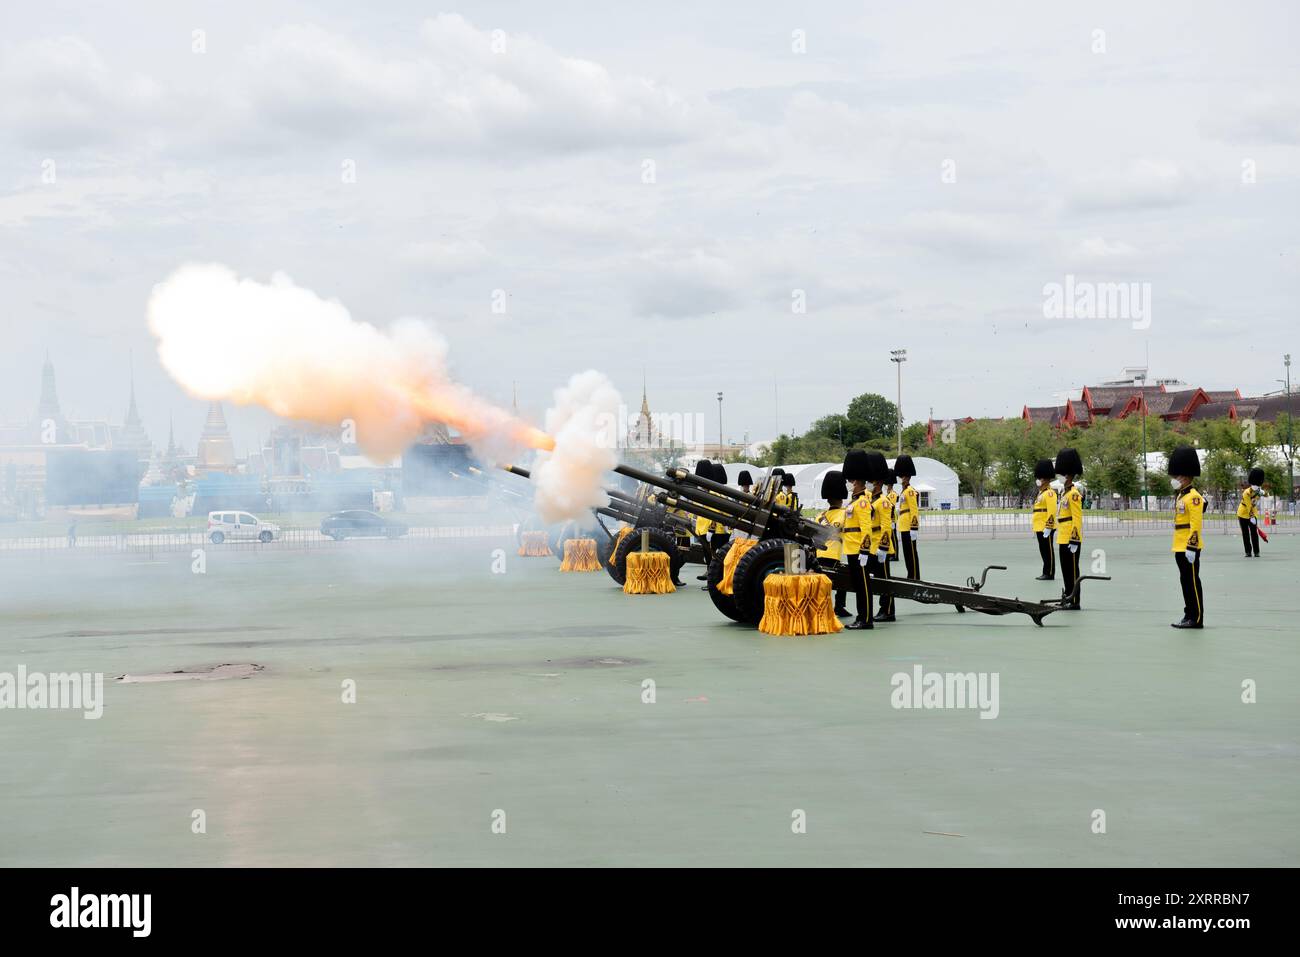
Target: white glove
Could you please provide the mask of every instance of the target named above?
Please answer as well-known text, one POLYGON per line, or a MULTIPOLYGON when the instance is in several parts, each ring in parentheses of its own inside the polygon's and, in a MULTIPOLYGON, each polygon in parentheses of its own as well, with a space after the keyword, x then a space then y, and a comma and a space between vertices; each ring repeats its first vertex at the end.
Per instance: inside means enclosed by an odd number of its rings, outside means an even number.
POLYGON ((1250 520, 1250 524, 1253 525, 1257 525, 1258 523, 1258 518, 1253 516, 1250 520))
POLYGON ((1068 547, 1069 554, 1073 554, 1077 553, 1079 548, 1078 544, 1070 544, 1068 547))
POLYGON ((870 557, 869 553, 859 553, 858 558, 859 565, 864 567, 868 566, 870 557))
POLYGON ((1051 529, 1044 529, 1041 533, 1042 538, 1046 539, 1050 538, 1051 533, 1051 529))
POLYGON ((887 560, 888 556, 888 549, 883 548, 876 551, 876 556, 877 560, 883 563, 887 560))

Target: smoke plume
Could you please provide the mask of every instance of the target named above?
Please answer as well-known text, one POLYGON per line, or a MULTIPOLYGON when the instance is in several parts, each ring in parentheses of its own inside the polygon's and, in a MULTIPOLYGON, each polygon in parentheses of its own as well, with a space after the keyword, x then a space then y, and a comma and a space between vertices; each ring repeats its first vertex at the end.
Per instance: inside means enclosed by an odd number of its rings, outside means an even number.
POLYGON ((616 393, 599 373, 582 373, 556 393, 557 406, 546 418, 557 432, 553 438, 450 379, 447 342, 422 321, 403 318, 384 331, 354 319, 342 303, 324 299, 278 272, 268 284, 241 277, 222 264, 186 264, 153 288, 146 313, 164 367, 188 392, 202 399, 261 405, 279 416, 330 426, 353 420, 358 444, 372 458, 387 458, 403 451, 430 422, 449 425, 472 444, 491 449, 493 454, 525 448, 554 452, 547 459, 537 502, 550 521, 573 517, 600 498, 600 471, 613 464, 612 453, 599 450, 598 413, 583 403, 599 403, 602 410, 616 393))

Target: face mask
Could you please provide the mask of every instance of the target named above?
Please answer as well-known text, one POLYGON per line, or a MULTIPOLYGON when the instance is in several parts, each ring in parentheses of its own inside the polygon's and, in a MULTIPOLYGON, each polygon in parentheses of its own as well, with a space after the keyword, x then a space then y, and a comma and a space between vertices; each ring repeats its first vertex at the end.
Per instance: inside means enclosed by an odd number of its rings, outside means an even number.
POLYGON ((1261 486, 1253 485, 1251 487, 1254 492, 1258 494, 1262 491, 1261 486))

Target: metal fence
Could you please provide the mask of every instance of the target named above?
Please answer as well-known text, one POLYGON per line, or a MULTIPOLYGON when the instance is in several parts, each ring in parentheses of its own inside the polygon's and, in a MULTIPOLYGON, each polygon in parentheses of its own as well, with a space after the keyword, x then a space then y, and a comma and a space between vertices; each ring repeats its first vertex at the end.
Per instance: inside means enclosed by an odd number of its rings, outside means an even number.
MULTIPOLYGON (((920 537, 946 539, 963 537, 990 538, 1028 536, 1032 534, 1032 520, 1029 512, 954 514, 939 511, 922 513, 920 537)), ((1155 514, 1139 517, 1089 510, 1083 513, 1084 537, 1133 537, 1147 535, 1173 535, 1172 514, 1155 514)), ((1204 531, 1207 536, 1223 535, 1240 536, 1240 527, 1234 511, 1209 513, 1204 516, 1204 531)), ((1287 517, 1281 523, 1265 526, 1268 534, 1293 532, 1300 529, 1300 523, 1287 517)))
POLYGON ((220 544, 212 543, 205 528, 151 529, 147 531, 80 535, 74 539, 52 536, 39 536, 0 538, 0 554, 20 558, 26 556, 34 557, 123 553, 148 557, 161 553, 186 552, 198 548, 205 548, 246 552, 321 549, 345 549, 359 543, 373 543, 388 547, 424 547, 453 540, 480 539, 513 539, 517 526, 504 524, 411 527, 404 535, 393 539, 353 537, 337 541, 314 529, 286 529, 272 542, 227 539, 220 544))
MULTIPOLYGON (((315 529, 286 529, 270 544, 254 540, 228 540, 215 545, 204 528, 151 529, 147 531, 80 535, 74 541, 57 536, 0 537, 0 555, 16 558, 120 553, 148 557, 158 554, 205 548, 246 552, 350 548, 365 541, 383 547, 426 547, 455 540, 486 539, 514 540, 518 525, 500 524, 412 526, 405 535, 394 539, 356 537, 337 542, 315 529)), ((1029 512, 997 512, 953 513, 929 509, 921 514, 921 539, 1002 538, 1028 537, 1033 533, 1029 512)), ((1084 537, 1132 537, 1150 535, 1172 535, 1172 516, 1153 512, 1147 516, 1089 510, 1084 512, 1084 537)), ((1205 515, 1206 536, 1240 536, 1236 512, 1213 512, 1205 515)), ((1267 525, 1268 534, 1288 534, 1300 530, 1300 522, 1285 516, 1280 524, 1267 525)))

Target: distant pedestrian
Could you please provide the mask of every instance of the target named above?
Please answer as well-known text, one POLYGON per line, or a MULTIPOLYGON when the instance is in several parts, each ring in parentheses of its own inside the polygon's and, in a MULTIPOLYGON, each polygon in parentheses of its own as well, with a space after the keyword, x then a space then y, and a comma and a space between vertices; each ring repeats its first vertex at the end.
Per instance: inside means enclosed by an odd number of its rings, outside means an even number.
POLYGON ((67 532, 67 544, 69 548, 76 547, 77 538, 76 524, 74 520, 69 526, 67 532))

